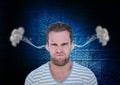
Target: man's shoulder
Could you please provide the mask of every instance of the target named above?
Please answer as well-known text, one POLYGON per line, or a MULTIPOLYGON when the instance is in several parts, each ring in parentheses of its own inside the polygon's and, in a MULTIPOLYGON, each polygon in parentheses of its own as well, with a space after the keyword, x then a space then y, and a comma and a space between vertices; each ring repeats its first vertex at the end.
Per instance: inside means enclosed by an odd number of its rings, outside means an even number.
POLYGON ((49 66, 48 62, 44 64, 30 72, 27 76, 25 80, 25 85, 29 85, 27 84, 31 85, 29 84, 34 85, 32 84, 36 82, 39 83, 39 82, 44 75, 45 74, 49 72, 49 66))
POLYGON ((81 79, 79 80, 87 84, 88 85, 90 82, 91 84, 90 85, 97 85, 97 80, 95 75, 93 71, 89 68, 85 66, 75 62, 74 61, 72 69, 72 73, 71 76, 72 74, 71 79, 73 76, 77 78, 79 79, 77 80, 81 79), (94 83, 95 84, 93 84, 93 83, 94 83))
POLYGON ((91 74, 93 74, 92 70, 89 68, 78 63, 74 62, 73 67, 74 70, 80 72, 91 74))

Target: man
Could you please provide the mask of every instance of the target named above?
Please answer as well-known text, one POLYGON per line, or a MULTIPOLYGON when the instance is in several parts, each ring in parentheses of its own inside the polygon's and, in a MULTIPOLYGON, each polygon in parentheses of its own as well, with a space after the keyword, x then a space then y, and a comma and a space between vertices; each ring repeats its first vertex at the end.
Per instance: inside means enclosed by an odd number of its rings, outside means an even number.
POLYGON ((25 85, 98 85, 97 82, 97 80, 93 72, 89 69, 76 63, 71 61, 70 59, 70 55, 71 49, 72 49, 74 45, 73 40, 73 35, 72 30, 70 26, 64 23, 58 22, 56 23, 54 23, 48 28, 47 33, 47 40, 46 47, 49 52, 51 57, 51 61, 50 61, 36 69, 30 73, 27 77, 25 81, 25 85))

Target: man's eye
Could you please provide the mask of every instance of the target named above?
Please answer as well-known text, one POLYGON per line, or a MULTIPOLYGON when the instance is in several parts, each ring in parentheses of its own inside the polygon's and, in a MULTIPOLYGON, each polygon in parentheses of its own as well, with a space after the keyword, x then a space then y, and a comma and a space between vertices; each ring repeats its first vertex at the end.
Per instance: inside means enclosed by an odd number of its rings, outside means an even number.
POLYGON ((51 46, 58 46, 55 44, 51 44, 51 46))
POLYGON ((68 43, 63 43, 62 46, 64 46, 68 45, 68 43))

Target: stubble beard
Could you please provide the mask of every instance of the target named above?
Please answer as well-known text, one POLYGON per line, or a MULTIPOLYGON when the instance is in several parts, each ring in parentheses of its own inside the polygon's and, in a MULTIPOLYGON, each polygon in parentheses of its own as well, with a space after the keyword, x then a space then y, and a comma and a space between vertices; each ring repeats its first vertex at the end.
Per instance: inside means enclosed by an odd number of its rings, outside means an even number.
POLYGON ((61 59, 52 58, 51 56, 51 59, 52 63, 56 65, 57 66, 62 66, 66 65, 69 61, 69 57, 64 59, 60 58, 61 59))

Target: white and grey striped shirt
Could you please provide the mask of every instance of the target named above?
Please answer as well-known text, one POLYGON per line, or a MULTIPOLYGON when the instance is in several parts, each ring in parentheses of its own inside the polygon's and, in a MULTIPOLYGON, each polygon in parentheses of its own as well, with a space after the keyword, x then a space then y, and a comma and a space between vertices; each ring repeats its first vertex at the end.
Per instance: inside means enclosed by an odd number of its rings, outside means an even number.
POLYGON ((72 69, 71 70, 68 76, 64 81, 60 83, 55 80, 52 75, 50 71, 49 64, 49 62, 45 63, 47 64, 44 64, 30 73, 26 78, 25 83, 25 85, 98 85, 97 80, 94 74, 91 70, 86 67, 80 65, 74 62, 73 63, 72 69))

